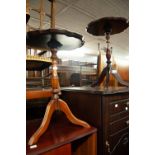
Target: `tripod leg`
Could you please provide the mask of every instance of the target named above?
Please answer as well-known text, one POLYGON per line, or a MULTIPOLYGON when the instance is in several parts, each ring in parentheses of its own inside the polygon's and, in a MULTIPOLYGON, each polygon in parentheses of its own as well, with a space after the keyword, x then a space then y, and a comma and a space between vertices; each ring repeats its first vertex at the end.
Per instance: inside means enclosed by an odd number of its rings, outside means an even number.
POLYGON ((30 145, 31 145, 35 144, 43 133, 45 132, 49 125, 51 118, 52 115, 56 108, 54 102, 54 100, 53 100, 49 102, 46 108, 46 111, 44 117, 40 126, 36 132, 32 135, 28 143, 30 145))
POLYGON ((69 108, 66 102, 60 99, 58 101, 60 106, 60 110, 64 112, 66 115, 66 116, 69 120, 71 122, 74 124, 78 125, 88 128, 91 126, 89 124, 75 117, 69 108))
POLYGON ((110 73, 109 75, 110 69, 110 68, 111 67, 107 66, 106 74, 105 87, 108 88, 110 79, 110 73))
POLYGON ((107 65, 102 71, 97 81, 93 84, 92 83, 92 87, 99 86, 100 86, 106 76, 107 69, 107 65))

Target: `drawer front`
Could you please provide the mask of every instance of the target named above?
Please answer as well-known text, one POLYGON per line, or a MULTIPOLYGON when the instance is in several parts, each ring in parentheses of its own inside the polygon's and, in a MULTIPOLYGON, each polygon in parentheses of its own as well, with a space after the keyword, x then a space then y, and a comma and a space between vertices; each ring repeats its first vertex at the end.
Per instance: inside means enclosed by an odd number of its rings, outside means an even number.
POLYGON ((122 131, 117 133, 110 136, 109 135, 109 139, 106 141, 107 147, 108 152, 112 155, 128 155, 129 153, 129 131, 128 131, 129 129, 127 128, 123 130, 122 131))
POLYGON ((106 133, 107 137, 105 143, 106 143, 106 147, 107 153, 111 154, 112 155, 128 155, 129 153, 129 145, 128 147, 129 141, 128 135, 129 131, 129 100, 127 96, 125 98, 124 96, 119 98, 117 96, 113 96, 113 98, 109 99, 110 101, 106 104, 108 108, 107 107, 108 112, 106 116, 107 116, 107 122, 106 122, 108 126, 107 127, 106 133))
POLYGON ((118 132, 128 127, 129 127, 129 117, 128 116, 123 118, 122 118, 113 122, 109 123, 109 133, 110 135, 118 132))
POLYGON ((129 111, 124 111, 114 114, 110 115, 109 121, 110 123, 118 120, 125 117, 129 116, 129 111))
POLYGON ((125 111, 129 111, 129 100, 128 99, 124 99, 122 100, 121 100, 110 102, 109 107, 110 105, 109 110, 110 115, 118 113, 125 111))

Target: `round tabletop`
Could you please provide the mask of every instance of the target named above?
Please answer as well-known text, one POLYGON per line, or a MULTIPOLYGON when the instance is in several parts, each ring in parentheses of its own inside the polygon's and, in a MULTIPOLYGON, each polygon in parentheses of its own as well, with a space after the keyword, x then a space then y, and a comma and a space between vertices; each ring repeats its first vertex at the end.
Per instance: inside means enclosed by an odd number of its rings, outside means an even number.
POLYGON ((128 28, 129 24, 128 20, 124 18, 120 17, 103 17, 105 18, 101 18, 97 20, 90 22, 87 27, 87 32, 93 35, 98 36, 104 36, 106 32, 109 32, 111 35, 116 34, 122 32, 127 28, 128 28))
POLYGON ((26 70, 31 71, 40 71, 50 66, 51 64, 51 59, 42 57, 40 56, 33 56, 27 55, 26 60, 26 70))
POLYGON ((30 14, 28 13, 26 13, 26 24, 27 24, 30 18, 30 14))
POLYGON ((55 48, 59 50, 72 50, 80 47, 84 45, 84 43, 83 36, 79 34, 65 30, 57 29, 49 29, 45 30, 41 30, 31 31, 27 32, 27 37, 26 42, 27 46, 32 47, 30 48, 35 48, 43 50, 49 50, 55 48))

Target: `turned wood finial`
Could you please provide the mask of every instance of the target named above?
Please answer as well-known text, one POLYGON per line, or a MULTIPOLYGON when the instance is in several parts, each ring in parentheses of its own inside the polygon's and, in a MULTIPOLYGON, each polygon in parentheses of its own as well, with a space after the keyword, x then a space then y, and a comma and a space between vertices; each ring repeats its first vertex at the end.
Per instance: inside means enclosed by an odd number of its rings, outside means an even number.
POLYGON ((107 46, 107 48, 109 48, 110 42, 110 33, 108 32, 106 32, 105 35, 107 46))
POLYGON ((108 32, 107 31, 105 36, 106 40, 107 46, 106 52, 107 64, 110 64, 111 63, 110 58, 111 60, 111 50, 109 46, 110 46, 110 33, 108 32))
POLYGON ((98 51, 99 51, 97 59, 97 74, 98 78, 100 74, 101 73, 103 64, 102 63, 102 56, 100 48, 100 43, 98 43, 98 51))

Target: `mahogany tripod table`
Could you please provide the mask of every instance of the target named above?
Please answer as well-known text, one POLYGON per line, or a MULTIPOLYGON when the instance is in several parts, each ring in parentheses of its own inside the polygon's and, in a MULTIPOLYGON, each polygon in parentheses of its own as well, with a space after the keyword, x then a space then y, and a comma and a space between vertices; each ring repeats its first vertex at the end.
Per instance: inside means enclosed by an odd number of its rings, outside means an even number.
MULTIPOLYGON (((70 50, 80 47, 84 44, 83 38, 81 35, 66 30, 54 29, 49 29, 47 30, 31 31, 27 33, 27 45, 33 48, 43 49, 50 50, 52 54, 51 61, 52 68, 51 79, 51 88, 52 86, 51 94, 51 100, 48 104, 46 110, 43 120, 40 126, 37 131, 33 134, 28 143, 30 145, 37 143, 37 142, 40 137, 47 129, 49 125, 52 115, 55 110, 60 110, 64 112, 69 120, 74 124, 82 126, 87 128, 91 126, 90 125, 83 121, 75 117, 70 110, 66 102, 58 98, 61 93, 60 88, 58 75, 57 72, 57 59, 58 61, 57 54, 57 50, 61 49, 70 50)), ((47 93, 46 91, 46 95, 48 94, 49 96, 49 92, 47 93)))
MULTIPOLYGON (((104 67, 99 77, 95 83, 91 86, 100 86, 104 80, 105 76, 106 78, 105 83, 105 87, 108 88, 109 84, 110 75, 111 67, 111 52, 112 52, 110 48, 110 35, 112 35, 117 34, 122 32, 126 29, 128 28, 129 24, 128 20, 124 18, 120 17, 106 17, 90 22, 87 27, 87 32, 95 36, 105 36, 107 45, 106 52, 106 56, 107 62, 106 60, 107 65, 108 66, 104 67)), ((128 86, 126 85, 129 85, 124 82, 122 82, 122 84, 128 86)), ((119 79, 115 79, 119 82, 121 82, 119 79)), ((116 78, 116 76, 113 77, 116 78)))
POLYGON ((45 30, 31 31, 27 33, 27 46, 34 48, 40 49, 47 50, 51 51, 52 54, 51 59, 51 64, 52 68, 51 79, 52 95, 51 100, 48 104, 45 113, 44 117, 40 126, 37 131, 33 134, 28 143, 30 145, 37 143, 37 142, 40 137, 47 129, 49 125, 52 115, 55 110, 60 110, 64 112, 71 123, 82 126, 88 128, 90 127, 90 125, 83 121, 75 117, 70 110, 66 102, 58 98, 61 93, 58 76, 57 69, 58 60, 57 53, 58 50, 72 50, 81 47, 84 43, 83 37, 79 34, 65 30, 56 29, 55 26, 55 0, 48 0, 51 1, 51 25, 50 29, 45 30))

